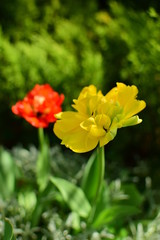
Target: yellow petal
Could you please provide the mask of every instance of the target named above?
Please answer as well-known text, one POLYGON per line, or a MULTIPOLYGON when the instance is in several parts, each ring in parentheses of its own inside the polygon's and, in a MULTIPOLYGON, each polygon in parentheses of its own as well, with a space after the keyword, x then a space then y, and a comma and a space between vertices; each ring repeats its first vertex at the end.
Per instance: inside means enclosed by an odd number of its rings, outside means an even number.
POLYGON ((76 112, 64 112, 62 113, 61 114, 61 119, 56 121, 56 123, 54 125, 54 132, 56 136, 62 140, 61 144, 63 144, 67 147, 69 147, 72 151, 77 152, 87 152, 93 149, 97 146, 98 142, 98 139, 90 135, 89 132, 82 129, 80 125, 85 119, 83 116, 76 112))
POLYGON ((106 134, 106 131, 101 127, 96 126, 98 125, 92 125, 90 129, 90 132, 89 132, 91 136, 92 136, 98 139, 106 134))
POLYGON ((54 132, 58 138, 62 139, 64 134, 68 132, 75 131, 76 128, 80 127, 80 123, 84 121, 85 118, 79 114, 75 112, 69 111, 65 111, 67 112, 62 112, 60 115, 61 119, 56 121, 56 123, 54 125, 54 132))
POLYGON ((85 99, 75 100, 74 101, 75 104, 72 104, 72 107, 80 113, 85 115, 88 116, 88 106, 87 108, 88 103, 88 99, 87 98, 83 98, 85 99))
POLYGON ((118 92, 117 87, 112 88, 105 96, 105 99, 109 102, 116 102, 117 100, 118 92))
POLYGON ((68 134, 65 134, 64 138, 63 136, 62 144, 69 148, 73 151, 79 153, 87 152, 93 149, 97 146, 98 142, 98 139, 92 136, 86 131, 81 128, 79 128, 75 130, 77 131, 72 132, 68 132, 68 134))
POLYGON ((135 100, 129 101, 128 102, 124 107, 124 113, 126 118, 129 118, 133 116, 141 111, 146 107, 146 103, 142 100, 138 100, 134 99, 135 100))
POLYGON ((111 121, 109 117, 105 115, 101 114, 99 115, 97 115, 94 120, 94 117, 91 117, 86 120, 79 125, 83 128, 83 129, 87 131, 93 136, 99 138, 105 135, 111 123, 111 121))
POLYGON ((72 105, 74 109, 75 109, 80 113, 86 115, 86 118, 88 115, 88 117, 92 115, 96 112, 99 105, 100 103, 101 105, 101 99, 102 97, 98 95, 93 95, 95 96, 88 96, 82 99, 78 100, 74 100, 74 103, 76 103, 72 105))
POLYGON ((95 118, 95 122, 97 125, 98 126, 102 128, 107 131, 111 123, 111 119, 109 118, 110 117, 104 114, 98 114, 95 118))
POLYGON ((121 83, 117 83, 118 98, 117 99, 121 106, 125 106, 127 102, 135 99, 138 93, 138 91, 137 87, 133 85, 131 86, 126 86, 125 84, 121 83))
POLYGON ((80 113, 91 116, 93 112, 94 112, 97 107, 99 100, 103 97, 104 97, 100 90, 98 93, 96 87, 94 85, 90 85, 90 86, 83 88, 78 98, 73 100, 74 104, 71 106, 75 109, 80 113))
POLYGON ((54 115, 57 119, 61 119, 62 113, 63 112, 60 112, 54 115))
POLYGON ((86 120, 80 123, 81 128, 89 132, 91 128, 92 125, 95 125, 95 121, 93 117, 91 117, 86 120))
POLYGON ((123 107, 122 107, 117 103, 119 102, 112 103, 114 102, 107 102, 109 101, 105 102, 99 105, 98 108, 98 113, 101 113, 108 116, 111 120, 117 115, 123 112, 123 107))
POLYGON ((89 95, 89 96, 93 96, 97 94, 97 90, 95 86, 93 85, 91 85, 87 87, 84 87, 80 93, 79 97, 78 98, 79 101, 81 99, 84 98, 89 95))

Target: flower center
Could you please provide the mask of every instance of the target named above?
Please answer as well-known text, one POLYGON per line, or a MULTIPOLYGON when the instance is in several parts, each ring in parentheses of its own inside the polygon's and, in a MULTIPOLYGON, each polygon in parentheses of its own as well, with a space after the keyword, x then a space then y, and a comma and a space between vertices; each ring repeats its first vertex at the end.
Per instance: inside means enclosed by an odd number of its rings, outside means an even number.
POLYGON ((98 138, 105 136, 108 131, 108 130, 110 126, 111 122, 110 118, 106 115, 102 114, 99 114, 94 117, 91 117, 84 121, 80 124, 81 128, 83 128, 86 132, 87 130, 89 134, 95 137, 99 137, 98 138))
POLYGON ((36 112, 36 116, 39 118, 44 114, 41 112, 36 112))

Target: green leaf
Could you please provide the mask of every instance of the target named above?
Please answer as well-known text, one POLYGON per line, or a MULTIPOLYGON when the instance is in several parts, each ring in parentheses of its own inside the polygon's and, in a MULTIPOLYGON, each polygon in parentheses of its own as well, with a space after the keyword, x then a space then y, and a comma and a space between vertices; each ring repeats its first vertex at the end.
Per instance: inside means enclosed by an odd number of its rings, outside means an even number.
POLYGON ((13 232, 13 227, 10 222, 9 219, 6 218, 5 220, 4 233, 4 240, 15 240, 15 238, 13 232))
POLYGON ((106 224, 112 223, 118 220, 119 218, 119 221, 124 221, 126 217, 137 214, 140 212, 139 209, 133 206, 130 206, 119 205, 115 206, 112 206, 103 210, 96 218, 92 224, 92 227, 97 228, 104 226, 106 224))
POLYGON ((14 192, 15 184, 15 166, 13 158, 11 156, 8 151, 7 151, 2 148, 0 148, 0 195, 5 198, 9 196, 14 192))
POLYGON ((97 151, 95 151, 91 156, 86 165, 83 176, 81 185, 84 192, 88 199, 91 203, 94 201, 97 191, 97 189, 99 186, 99 181, 101 173, 100 171, 99 164, 98 159, 97 161, 98 156, 97 155, 97 151))
POLYGON ((34 208, 35 208, 37 201, 36 193, 32 190, 34 189, 28 189, 30 188, 26 189, 25 189, 19 192, 18 197, 18 201, 19 205, 24 207, 26 211, 26 213, 32 214, 34 208))
POLYGON ((108 208, 111 204, 110 194, 110 190, 109 187, 105 181, 104 180, 102 190, 96 205, 96 207, 93 220, 91 221, 95 221, 94 220, 104 209, 108 208))
POLYGON ((58 189, 61 193, 64 200, 71 210, 79 214, 79 216, 86 218, 87 218, 90 212, 91 208, 91 207, 83 191, 80 187, 78 187, 72 183, 66 180, 59 178, 51 177, 51 181, 58 189))
POLYGON ((67 227, 69 227, 77 231, 78 232, 79 231, 81 227, 80 216, 75 212, 71 212, 68 217, 66 223, 67 227))
POLYGON ((32 212, 32 216, 31 223, 32 227, 38 226, 39 223, 43 212, 46 207, 47 206, 51 204, 56 201, 57 202, 64 205, 65 204, 61 194, 56 188, 54 188, 52 183, 50 181, 49 183, 43 192, 38 192, 36 196, 37 201, 33 211, 32 212))
POLYGON ((122 184, 121 188, 122 190, 128 197, 126 200, 123 200, 124 204, 131 205, 136 207, 140 207, 143 201, 144 197, 140 194, 135 185, 131 183, 132 184, 122 184))

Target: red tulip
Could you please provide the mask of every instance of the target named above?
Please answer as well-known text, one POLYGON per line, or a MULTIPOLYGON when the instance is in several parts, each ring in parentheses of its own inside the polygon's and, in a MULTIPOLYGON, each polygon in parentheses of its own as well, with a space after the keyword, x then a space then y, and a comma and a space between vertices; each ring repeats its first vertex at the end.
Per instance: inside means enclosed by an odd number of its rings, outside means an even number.
POLYGON ((17 115, 22 117, 27 121, 33 126, 39 128, 43 128, 48 127, 49 123, 57 121, 54 115, 62 111, 61 106, 62 103, 64 99, 64 95, 62 94, 59 95, 56 91, 53 90, 49 84, 46 84, 42 85, 36 84, 34 88, 28 93, 22 101, 18 101, 13 107, 12 105, 12 112, 17 115))

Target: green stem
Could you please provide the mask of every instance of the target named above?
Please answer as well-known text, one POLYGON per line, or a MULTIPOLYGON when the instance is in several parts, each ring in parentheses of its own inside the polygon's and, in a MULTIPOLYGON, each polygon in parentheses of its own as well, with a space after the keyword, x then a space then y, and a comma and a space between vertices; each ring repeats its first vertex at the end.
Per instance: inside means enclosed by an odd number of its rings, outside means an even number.
POLYGON ((39 128, 38 130, 39 142, 39 153, 37 161, 36 170, 37 181, 39 188, 40 191, 43 191, 47 185, 48 181, 49 173, 50 169, 49 160, 49 146, 47 140, 44 135, 44 130, 43 128, 39 128))
POLYGON ((43 152, 44 136, 44 129, 42 128, 38 128, 38 132, 39 148, 39 152, 36 164, 36 170, 37 182, 39 182, 40 172, 42 164, 42 161, 44 161, 43 156, 42 158, 43 154, 42 152, 43 152))
POLYGON ((42 204, 43 192, 46 187, 48 182, 49 170, 49 146, 46 138, 44 133, 44 129, 42 128, 38 128, 38 132, 39 148, 39 152, 36 164, 36 178, 39 190, 38 194, 37 195, 37 202, 33 213, 32 222, 31 220, 32 227, 35 227, 39 223, 40 217, 42 213, 44 206, 44 204, 42 204))
POLYGON ((44 129, 42 128, 38 128, 38 132, 39 144, 40 149, 42 149, 42 148, 44 141, 44 129))
POLYGON ((97 159, 95 160, 99 161, 97 163, 99 175, 98 183, 96 191, 95 199, 93 201, 92 208, 89 218, 89 223, 91 223, 94 217, 97 205, 99 198, 100 195, 102 190, 104 177, 105 169, 105 157, 104 146, 102 147, 98 146, 97 151, 97 159))
POLYGON ((99 178, 98 189, 97 187, 96 201, 97 203, 97 200, 101 192, 103 184, 105 169, 105 159, 104 146, 102 147, 98 147, 97 150, 97 157, 98 155, 97 159, 99 163, 99 171, 100 173, 99 178))

